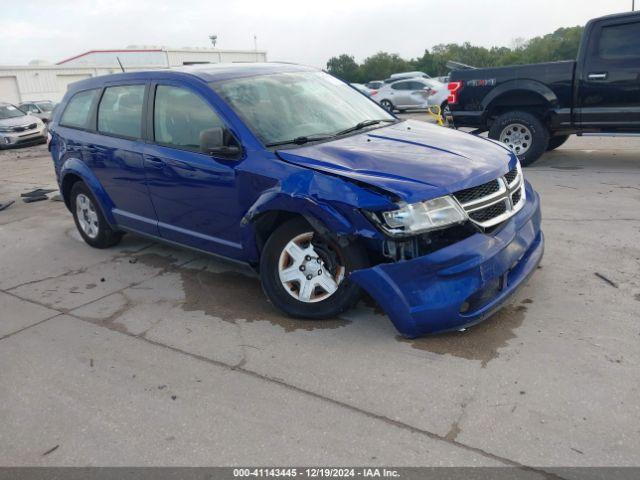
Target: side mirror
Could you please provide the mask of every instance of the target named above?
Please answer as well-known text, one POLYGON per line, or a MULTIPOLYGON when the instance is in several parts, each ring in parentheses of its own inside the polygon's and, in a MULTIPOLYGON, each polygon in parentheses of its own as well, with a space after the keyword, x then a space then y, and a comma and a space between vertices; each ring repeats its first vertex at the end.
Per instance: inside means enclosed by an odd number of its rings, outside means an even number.
POLYGON ((212 156, 233 159, 239 158, 243 150, 237 145, 225 145, 225 133, 228 138, 232 138, 230 134, 220 127, 215 127, 210 129, 202 131, 200 135, 200 150, 201 152, 212 156))

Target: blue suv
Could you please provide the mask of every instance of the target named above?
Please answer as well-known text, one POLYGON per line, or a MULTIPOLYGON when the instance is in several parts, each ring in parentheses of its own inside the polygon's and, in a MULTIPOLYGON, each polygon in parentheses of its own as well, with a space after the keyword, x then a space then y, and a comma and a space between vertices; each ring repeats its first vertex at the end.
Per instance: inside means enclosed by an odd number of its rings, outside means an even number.
POLYGON ((544 252, 538 196, 524 177, 516 156, 505 146, 489 140, 416 121, 398 119, 346 83, 315 69, 292 64, 262 64, 205 65, 182 70, 127 73, 87 79, 71 86, 50 124, 50 148, 61 193, 83 239, 93 247, 104 248, 117 244, 126 231, 251 264, 259 273, 265 294, 283 313, 303 319, 332 318, 354 304, 364 289, 379 303, 402 334, 409 337, 464 328, 489 316, 534 271, 544 252))

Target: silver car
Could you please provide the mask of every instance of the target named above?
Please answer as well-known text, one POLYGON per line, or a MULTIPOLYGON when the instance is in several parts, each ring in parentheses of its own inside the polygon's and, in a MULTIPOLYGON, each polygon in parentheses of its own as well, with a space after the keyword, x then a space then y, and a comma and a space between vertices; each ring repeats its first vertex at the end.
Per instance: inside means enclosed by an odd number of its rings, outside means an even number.
POLYGON ((408 78, 385 84, 372 98, 384 108, 391 112, 395 110, 403 111, 409 109, 426 109, 433 103, 429 97, 433 94, 433 90, 427 79, 421 78, 408 78))
POLYGON ((45 143, 47 138, 47 132, 45 124, 38 118, 27 114, 12 104, 0 102, 0 149, 16 145, 24 144, 45 143))
POLYGON ((52 101, 44 100, 42 101, 29 101, 23 102, 18 105, 19 108, 28 114, 32 115, 41 119, 44 123, 48 123, 50 121, 55 105, 52 101))

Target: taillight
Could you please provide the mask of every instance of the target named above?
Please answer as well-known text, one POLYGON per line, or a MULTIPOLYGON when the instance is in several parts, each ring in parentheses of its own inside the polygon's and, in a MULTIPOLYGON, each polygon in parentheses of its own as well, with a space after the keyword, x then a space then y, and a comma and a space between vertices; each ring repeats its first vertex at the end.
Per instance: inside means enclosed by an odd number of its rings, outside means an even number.
POLYGON ((449 95, 447 101, 449 105, 456 104, 458 101, 458 93, 460 89, 461 89, 463 84, 461 80, 456 82, 450 82, 448 85, 449 95))
POLYGON ((370 92, 370 96, 373 96, 377 94, 378 92, 377 90, 373 90, 370 92))

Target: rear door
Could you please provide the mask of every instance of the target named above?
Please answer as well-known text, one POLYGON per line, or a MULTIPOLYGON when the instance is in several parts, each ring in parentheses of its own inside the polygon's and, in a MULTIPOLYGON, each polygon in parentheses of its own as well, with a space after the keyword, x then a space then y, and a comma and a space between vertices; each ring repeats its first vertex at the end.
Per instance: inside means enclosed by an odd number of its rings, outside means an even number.
POLYGON ((411 100, 412 82, 408 81, 400 81, 398 82, 394 82, 390 87, 391 101, 395 107, 406 107, 411 105, 411 100))
POLYGON ((112 211, 117 223, 121 226, 144 233, 157 235, 157 221, 147 188, 143 157, 143 114, 148 86, 144 81, 110 85, 103 90, 97 109, 97 133, 92 134, 87 146, 87 162, 115 206, 112 211))
POLYGON ((238 257, 241 251, 240 228, 241 212, 239 207, 236 177, 236 168, 238 161, 213 157, 209 154, 200 152, 201 134, 212 128, 226 128, 225 123, 213 107, 201 93, 177 82, 167 81, 152 85, 149 108, 149 143, 145 150, 145 168, 152 200, 157 214, 160 235, 166 239, 207 251, 230 257, 238 257))
POLYGON ((409 84, 410 89, 409 97, 409 101, 408 105, 415 108, 422 108, 426 106, 428 102, 430 89, 429 85, 425 82, 416 80, 412 80, 409 84))
POLYGON ((605 20, 594 26, 588 41, 582 70, 579 74, 578 97, 578 117, 584 129, 592 128, 607 131, 640 131, 640 20, 636 16, 632 21, 628 18, 605 20))

